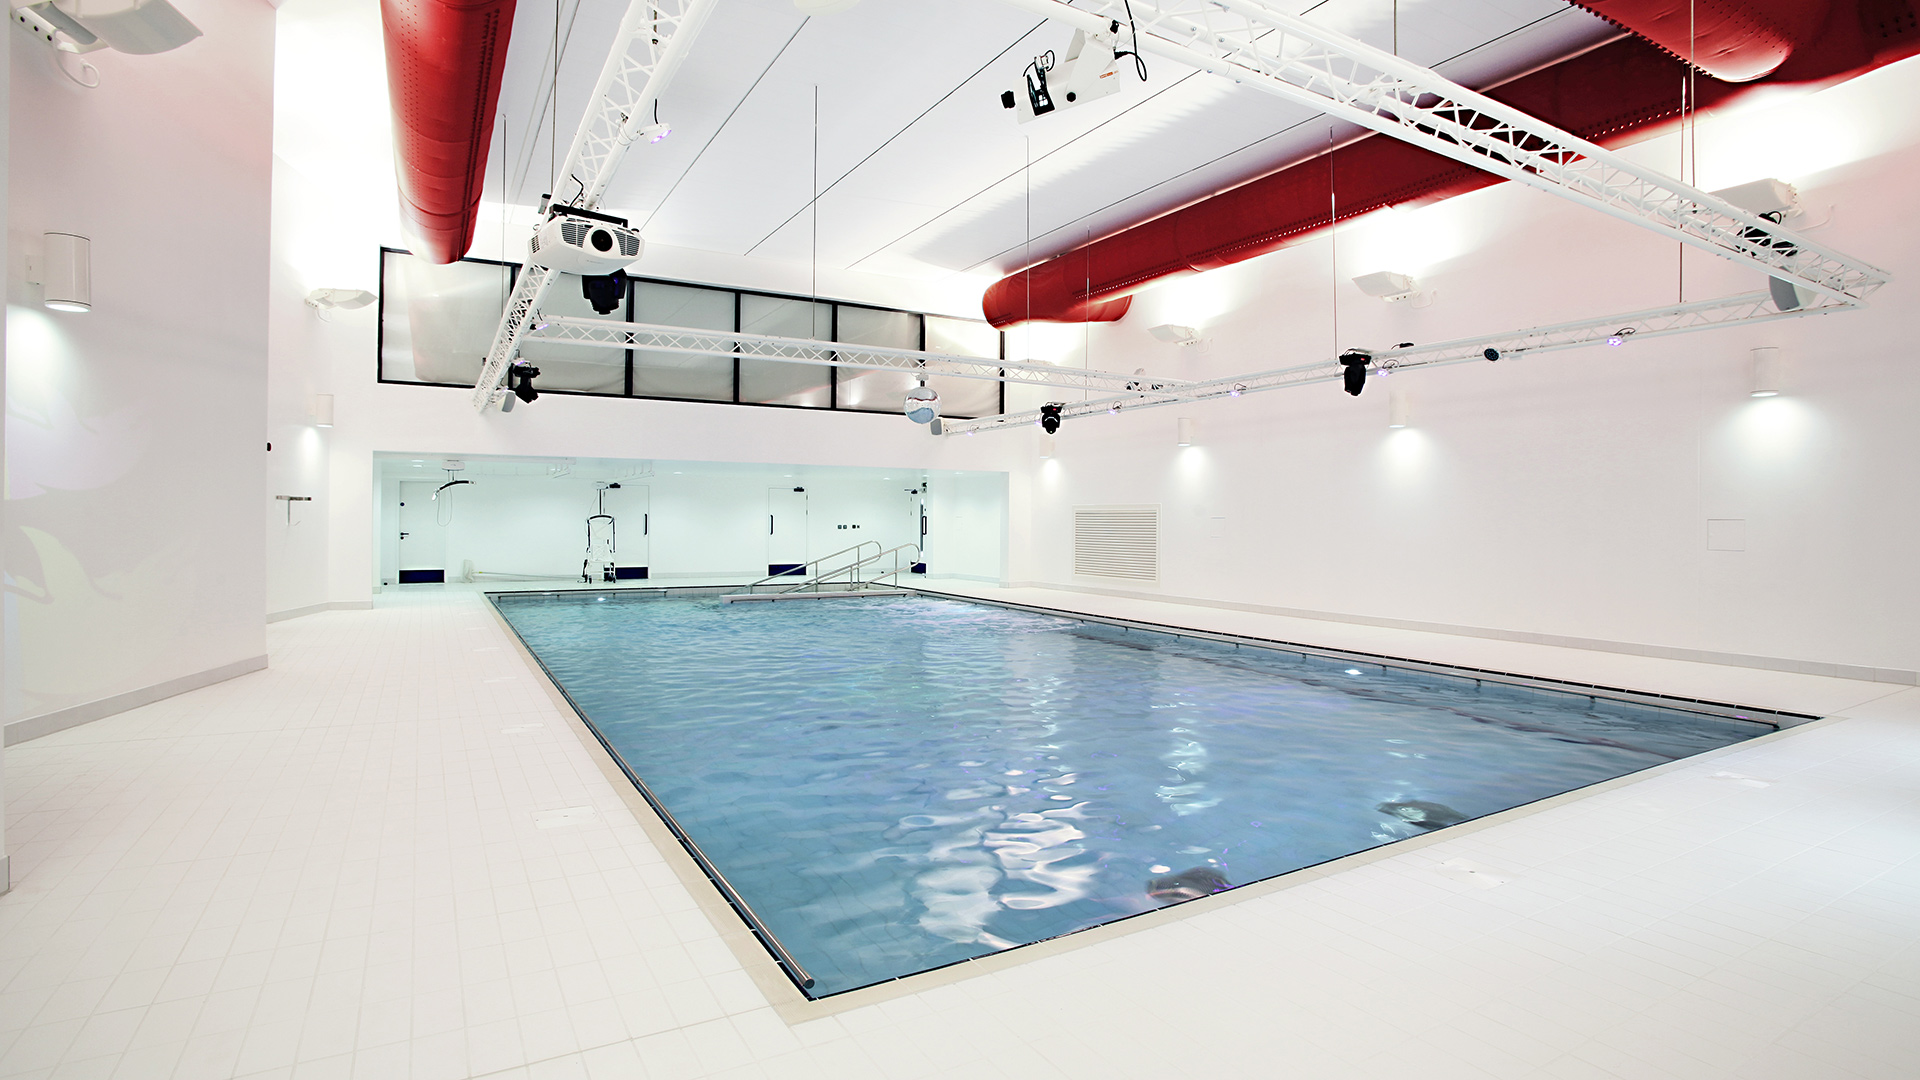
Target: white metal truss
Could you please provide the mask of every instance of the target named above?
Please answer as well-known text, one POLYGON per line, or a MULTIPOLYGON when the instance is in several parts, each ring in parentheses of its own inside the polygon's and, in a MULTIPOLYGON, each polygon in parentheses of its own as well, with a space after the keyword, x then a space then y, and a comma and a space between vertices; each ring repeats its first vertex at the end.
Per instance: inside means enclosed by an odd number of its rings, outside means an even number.
POLYGON ((999 360, 876 346, 624 322, 580 317, 556 317, 538 321, 522 341, 601 348, 627 348, 679 355, 733 357, 802 364, 944 376, 1055 387, 1094 392, 1135 391, 1153 393, 1182 390, 1195 384, 1187 380, 1160 379, 1089 369, 999 360))
MULTIPOLYGON (((1850 310, 1858 305, 1824 296, 1796 309, 1778 310, 1769 291, 1424 345, 1375 352, 1368 369, 1376 375, 1406 370, 1471 362, 1509 362, 1531 355, 1598 345, 1626 346, 1645 339, 1714 328, 1850 310)), ((1064 404, 1061 413, 1063 419, 1133 411, 1143 408, 1222 398, 1340 380, 1345 368, 1335 360, 1203 381, 1159 391, 1148 389, 1064 404)), ((945 421, 945 435, 960 435, 982 430, 1010 430, 1039 422, 1038 410, 989 417, 945 421)))
POLYGON ((591 102, 570 148, 556 183, 575 185, 571 193, 557 187, 553 195, 556 204, 592 209, 599 204, 625 153, 645 129, 655 124, 658 98, 685 59, 698 32, 715 6, 713 0, 634 0, 629 5, 593 93, 591 102))
POLYGON ((1450 81, 1427 69, 1278 9, 1265 0, 1129 0, 1085 0, 1077 7, 1055 0, 1005 0, 1019 7, 1093 33, 1137 25, 1138 48, 1285 98, 1517 182, 1545 190, 1830 297, 1859 300, 1888 281, 1885 271, 1814 243, 1781 226, 1450 81))
MULTIPOLYGON (((553 204, 588 210, 596 209, 626 153, 644 130, 654 124, 658 99, 678 69, 717 0, 631 0, 560 173, 561 182, 573 185, 572 192, 554 191, 553 204)), ((554 272, 529 260, 505 309, 471 396, 474 407, 484 412, 504 397, 501 385, 519 350, 519 345, 555 276, 554 272)))

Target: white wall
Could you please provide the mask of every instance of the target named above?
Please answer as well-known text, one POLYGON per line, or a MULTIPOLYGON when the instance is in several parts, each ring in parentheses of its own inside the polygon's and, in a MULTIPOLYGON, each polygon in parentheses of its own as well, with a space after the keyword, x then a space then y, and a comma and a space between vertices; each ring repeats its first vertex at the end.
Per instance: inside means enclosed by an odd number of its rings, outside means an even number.
MULTIPOLYGON (((929 522, 924 544, 929 576, 1001 583, 1007 578, 1011 537, 1008 529, 1009 479, 1006 473, 940 472, 930 478, 927 502, 929 522)), ((1029 441, 1024 433, 1008 437, 1023 444, 1029 441)))
MULTIPOLYGON (((1920 153, 1920 117, 1896 103, 1920 94, 1920 65, 1910 61, 1790 104, 1700 122, 1700 186, 1713 189, 1772 175, 1800 186, 1819 241, 1891 269, 1896 278, 1862 311, 1540 357, 1400 374, 1391 380, 1411 395, 1413 427, 1388 431, 1386 383, 1376 379, 1356 401, 1332 384, 1068 423, 1052 460, 1037 463, 1029 529, 1037 581, 1072 587, 1114 587, 1071 573, 1071 506, 1158 502, 1163 514, 1163 580, 1138 591, 1331 613, 1876 668, 1920 670, 1919 588, 1910 548, 1920 517, 1910 464, 1920 452, 1920 373, 1912 363, 1920 330, 1920 224, 1908 208, 1920 153), (1777 344, 1790 359, 1788 394, 1768 401, 1748 397, 1749 349, 1777 344), (1707 522, 1720 517, 1746 521, 1746 551, 1707 550, 1707 522), (1200 446, 1175 447, 1176 417, 1196 418, 1200 446)), ((1677 295, 1677 245, 1528 189, 1505 185, 1410 213, 1382 212, 1311 245, 1146 291, 1124 322, 1091 330, 1091 362, 1099 367, 1207 377, 1324 360, 1336 346, 1426 342, 1672 303, 1677 295), (1435 296, 1429 308, 1364 298, 1349 279, 1379 269, 1412 273, 1435 296), (1205 327, 1209 344, 1184 350, 1150 340, 1144 329, 1164 321, 1205 327)), ((1688 300, 1763 289, 1762 275, 1692 252, 1685 261, 1688 300)), ((1674 169, 1678 144, 1667 138, 1634 149, 1644 161, 1674 169)))
POLYGON ((8 35, 11 55, 7 415, 8 719, 32 717, 264 660, 262 544, 265 441, 266 291, 274 12, 256 0, 180 0, 179 7, 206 35, 176 51, 152 56, 94 53, 102 85, 86 90, 60 75, 48 50, 18 29, 8 35), (41 308, 39 287, 25 285, 19 253, 53 228, 91 236, 94 310, 63 315, 41 308))
MULTIPOLYGON (((820 559, 867 540, 887 548, 915 542, 917 498, 906 493, 920 484, 919 472, 734 467, 662 462, 651 477, 621 479, 622 489, 607 492, 607 511, 616 517, 620 547, 618 566, 648 566, 650 581, 702 578, 744 582, 764 577, 768 564, 768 489, 804 487, 807 498, 807 559, 820 559)), ((445 565, 449 579, 457 578, 468 559, 481 572, 567 577, 578 576, 585 553, 585 520, 599 505, 593 476, 497 476, 475 469, 469 474, 474 481, 442 495, 452 501, 444 513, 445 565)), ((1004 476, 978 478, 955 474, 976 496, 968 506, 968 528, 990 537, 966 557, 986 576, 998 581, 1005 509, 986 503, 1005 485, 1004 476)), ((383 537, 381 581, 396 581, 397 548, 383 537)), ((382 502, 393 504, 398 484, 415 476, 389 473, 382 480, 382 502)), ((443 474, 423 470, 419 478, 438 484, 443 474)))

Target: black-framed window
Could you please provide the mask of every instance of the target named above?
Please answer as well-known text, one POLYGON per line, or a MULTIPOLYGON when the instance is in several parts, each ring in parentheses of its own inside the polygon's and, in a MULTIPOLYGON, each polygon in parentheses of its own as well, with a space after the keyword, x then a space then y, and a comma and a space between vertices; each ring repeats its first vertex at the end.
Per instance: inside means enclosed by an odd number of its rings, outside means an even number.
MULTIPOLYGON (((1005 335, 986 322, 854 303, 646 277, 633 278, 623 308, 598 316, 583 297, 577 276, 563 273, 548 292, 544 313, 922 350, 983 359, 1005 360, 1005 335)), ((541 368, 540 392, 896 413, 917 377, 904 372, 863 370, 735 357, 687 356, 641 349, 600 349, 528 341, 521 354, 541 368)), ((379 382, 471 387, 512 292, 519 265, 476 258, 438 266, 403 250, 382 247, 377 368, 379 382)), ((958 419, 1004 412, 1004 383, 934 375, 927 380, 941 395, 941 413, 958 419)))

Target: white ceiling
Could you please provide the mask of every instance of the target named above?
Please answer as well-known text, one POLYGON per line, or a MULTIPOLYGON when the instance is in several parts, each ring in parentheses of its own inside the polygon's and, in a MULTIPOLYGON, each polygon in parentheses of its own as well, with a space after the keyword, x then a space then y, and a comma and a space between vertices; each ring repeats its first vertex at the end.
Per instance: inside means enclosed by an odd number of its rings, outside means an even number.
MULTIPOLYGON (((995 0, 868 0, 843 14, 807 19, 787 0, 721 0, 661 106, 673 136, 632 150, 603 207, 632 217, 652 243, 802 262, 818 257, 819 265, 919 278, 1007 271, 1314 153, 1329 141, 1329 121, 1277 98, 1149 56, 1149 81, 1097 102, 1023 126, 997 100, 1033 55, 1050 48, 1063 54, 1071 32, 995 0), (814 219, 817 94, 818 219, 814 219)), ((1485 86, 1612 35, 1608 24, 1557 0, 1295 0, 1301 15, 1382 47, 1398 50, 1470 86, 1485 86)), ((547 189, 551 158, 564 156, 625 5, 606 0, 533 0, 518 7, 502 98, 488 197, 531 206, 547 189), (559 49, 558 124, 550 84, 556 40, 559 49)))

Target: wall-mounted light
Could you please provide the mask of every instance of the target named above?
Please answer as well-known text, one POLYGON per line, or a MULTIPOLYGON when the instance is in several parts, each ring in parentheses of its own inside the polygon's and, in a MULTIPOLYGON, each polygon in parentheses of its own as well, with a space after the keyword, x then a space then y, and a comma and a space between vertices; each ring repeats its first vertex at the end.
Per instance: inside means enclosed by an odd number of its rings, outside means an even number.
POLYGON ((1049 433, 1043 433, 1038 436, 1038 453, 1041 458, 1052 458, 1054 454, 1054 436, 1049 433))
POLYGON ((1193 345, 1201 340, 1200 331, 1194 327, 1170 323, 1158 325, 1148 329, 1149 334, 1158 340, 1181 345, 1193 345))
POLYGON ((1782 387, 1782 359, 1778 347, 1756 347, 1751 350, 1751 397, 1762 398, 1780 395, 1782 387))
POLYGON ((1410 421, 1410 404, 1407 393, 1401 386, 1395 385, 1389 389, 1389 427, 1395 429, 1407 428, 1410 421))
POLYGON ((90 239, 84 236, 63 232, 46 232, 44 236, 43 254, 36 273, 30 273, 30 277, 38 277, 43 287, 43 302, 46 307, 59 311, 81 313, 91 311, 90 239))
POLYGON ((1377 297, 1389 302, 1396 302, 1412 299, 1417 289, 1417 284, 1410 276, 1389 271, 1381 271, 1354 278, 1353 282, 1367 295, 1377 297))
POLYGON ((330 428, 334 426, 334 396, 330 394, 319 394, 314 396, 312 410, 315 427, 330 428))
POLYGON ((312 291, 305 297, 304 302, 317 310, 328 310, 337 309, 352 310, 366 306, 376 299, 374 294, 364 290, 336 288, 320 288, 312 291))
POLYGON ((1195 444, 1195 422, 1193 418, 1182 417, 1177 419, 1177 446, 1188 447, 1195 444))

